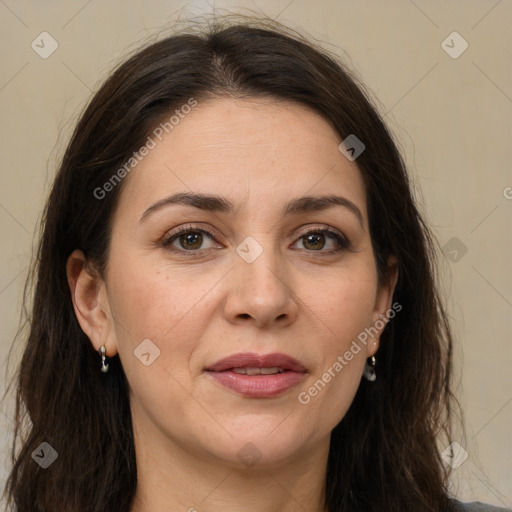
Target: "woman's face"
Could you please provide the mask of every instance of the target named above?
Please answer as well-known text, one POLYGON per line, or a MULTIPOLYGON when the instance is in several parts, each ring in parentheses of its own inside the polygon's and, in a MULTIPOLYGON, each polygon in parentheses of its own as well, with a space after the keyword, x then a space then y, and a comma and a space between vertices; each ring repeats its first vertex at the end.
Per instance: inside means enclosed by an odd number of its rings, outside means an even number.
POLYGON ((85 319, 80 321, 96 349, 105 343, 108 357, 118 352, 129 383, 135 432, 161 453, 183 449, 202 458, 240 465, 258 463, 260 468, 286 462, 328 444, 329 434, 346 413, 360 384, 365 360, 377 351, 378 335, 359 341, 390 307, 394 279, 388 286, 379 286, 369 231, 365 187, 355 161, 349 161, 338 149, 341 139, 323 118, 307 108, 283 101, 219 99, 200 103, 147 154, 126 179, 114 219, 106 280, 98 299, 107 315, 92 327, 85 319), (212 372, 216 362, 239 353, 260 356, 279 353, 281 358, 259 361, 238 358, 212 372), (178 194, 216 197, 178 201, 166 201, 178 194), (301 365, 293 368, 285 356, 295 359, 301 365), (319 201, 328 196, 339 196, 337 201, 319 201), (232 370, 235 365, 253 368, 232 370), (352 358, 343 356, 351 349, 352 358))

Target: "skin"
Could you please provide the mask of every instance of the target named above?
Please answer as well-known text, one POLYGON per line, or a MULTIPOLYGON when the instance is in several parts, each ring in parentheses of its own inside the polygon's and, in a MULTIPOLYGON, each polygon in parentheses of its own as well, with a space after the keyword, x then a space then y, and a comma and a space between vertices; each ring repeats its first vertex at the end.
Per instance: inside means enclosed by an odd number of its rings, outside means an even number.
POLYGON ((139 482, 133 512, 173 510, 238 511, 242 503, 246 512, 325 511, 323 495, 330 433, 349 408, 360 383, 366 358, 377 352, 381 330, 307 405, 299 403, 298 393, 309 389, 366 328, 371 326, 390 308, 397 275, 394 266, 386 283, 379 285, 369 231, 365 188, 359 168, 338 150, 341 139, 321 116, 304 106, 281 101, 225 98, 201 102, 153 149, 126 179, 114 220, 111 247, 105 281, 85 269, 83 252, 77 250, 68 259, 67 272, 77 319, 96 350, 105 344, 109 358, 118 352, 129 383, 139 482), (230 354, 248 351, 263 354, 282 352, 297 358, 307 369, 307 377, 297 386, 274 398, 248 398, 218 384, 203 372, 204 367, 230 354), (203 211, 191 206, 173 205, 160 209, 139 222, 144 212, 156 202, 177 192, 209 193, 226 197, 236 206, 233 214, 203 211), (337 194, 352 201, 362 213, 362 225, 354 213, 343 206, 282 217, 281 210, 291 198, 326 194, 337 194), (192 224, 192 229, 217 230, 198 239, 183 236, 172 241, 176 251, 202 253, 197 257, 181 256, 162 244, 177 227, 192 224), (339 246, 328 234, 312 241, 303 235, 328 226, 348 237, 352 250, 342 248, 334 254, 326 254, 339 246), (133 353, 144 339, 149 339, 160 349, 160 356, 146 367, 133 353), (238 255, 235 248, 250 235, 264 251, 250 264, 238 255), (242 462, 237 454, 250 441, 260 458, 251 468, 242 462))

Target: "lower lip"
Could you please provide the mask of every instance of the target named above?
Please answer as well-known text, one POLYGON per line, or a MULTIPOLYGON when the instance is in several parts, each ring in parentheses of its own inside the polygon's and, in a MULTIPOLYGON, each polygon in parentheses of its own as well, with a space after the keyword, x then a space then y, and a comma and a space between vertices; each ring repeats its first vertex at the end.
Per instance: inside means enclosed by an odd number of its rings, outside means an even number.
POLYGON ((306 374, 293 371, 287 371, 280 374, 266 375, 255 375, 251 376, 230 371, 215 372, 213 371, 207 371, 217 382, 245 396, 262 398, 273 397, 278 395, 290 389, 295 386, 304 378, 306 374))

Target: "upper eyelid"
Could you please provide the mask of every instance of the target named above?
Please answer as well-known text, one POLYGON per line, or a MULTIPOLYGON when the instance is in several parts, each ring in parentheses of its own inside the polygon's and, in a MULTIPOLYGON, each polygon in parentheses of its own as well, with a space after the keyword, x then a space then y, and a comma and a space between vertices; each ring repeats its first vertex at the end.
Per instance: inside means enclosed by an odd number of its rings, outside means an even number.
POLYGON ((348 238, 342 231, 332 227, 325 224, 322 224, 318 227, 305 227, 303 230, 301 229, 299 236, 300 237, 310 232, 321 231, 325 231, 329 232, 333 234, 336 234, 345 238, 348 240, 348 238))

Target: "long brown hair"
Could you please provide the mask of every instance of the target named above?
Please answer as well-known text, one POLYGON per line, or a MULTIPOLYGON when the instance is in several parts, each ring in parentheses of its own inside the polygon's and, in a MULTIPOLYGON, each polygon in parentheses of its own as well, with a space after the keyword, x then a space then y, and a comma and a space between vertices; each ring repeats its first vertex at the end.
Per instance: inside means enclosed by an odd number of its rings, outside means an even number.
POLYGON ((352 133, 365 142, 366 150, 356 159, 366 186, 370 232, 380 279, 386 279, 388 256, 393 255, 398 259, 399 277, 393 298, 403 309, 384 329, 378 354, 377 381, 369 383, 363 378, 351 407, 332 432, 324 499, 330 512, 440 512, 452 508, 448 489, 449 474, 441 458, 437 442, 451 440, 453 408, 459 405, 451 390, 452 336, 436 280, 436 245, 414 201, 404 161, 365 87, 329 52, 296 31, 266 19, 249 18, 232 24, 228 15, 196 30, 175 34, 146 46, 119 66, 96 93, 80 117, 60 165, 44 211, 39 246, 25 290, 24 304, 28 303, 29 281, 36 285, 26 321, 29 335, 16 376, 15 427, 11 458, 12 468, 4 492, 15 512, 129 512, 136 490, 137 474, 127 381, 118 355, 111 358, 109 374, 99 373, 99 357, 75 317, 66 275, 66 258, 78 248, 102 277, 108 261, 112 217, 123 186, 123 181, 100 201, 93 194, 139 149, 162 117, 192 98, 268 96, 311 106, 331 124, 342 140, 352 133), (58 453, 57 461, 44 470, 30 456, 42 442, 48 442, 58 453))

